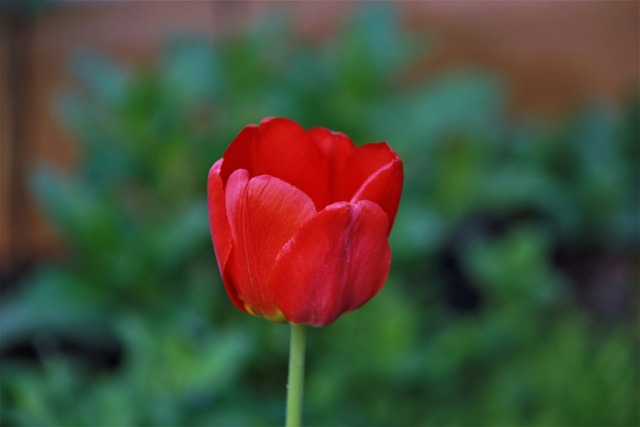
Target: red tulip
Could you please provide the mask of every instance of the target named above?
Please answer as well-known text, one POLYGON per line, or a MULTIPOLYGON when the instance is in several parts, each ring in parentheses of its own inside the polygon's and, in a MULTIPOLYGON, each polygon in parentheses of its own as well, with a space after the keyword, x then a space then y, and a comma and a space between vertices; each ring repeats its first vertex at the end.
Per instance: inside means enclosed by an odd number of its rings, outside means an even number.
POLYGON ((210 170, 208 178, 209 221, 216 258, 229 297, 240 310, 271 320, 325 327, 344 313, 357 309, 374 296, 384 284, 390 267, 390 252, 388 237, 398 208, 403 178, 402 162, 396 153, 384 142, 356 147, 346 135, 323 128, 304 129, 290 119, 274 118, 244 128, 210 170))

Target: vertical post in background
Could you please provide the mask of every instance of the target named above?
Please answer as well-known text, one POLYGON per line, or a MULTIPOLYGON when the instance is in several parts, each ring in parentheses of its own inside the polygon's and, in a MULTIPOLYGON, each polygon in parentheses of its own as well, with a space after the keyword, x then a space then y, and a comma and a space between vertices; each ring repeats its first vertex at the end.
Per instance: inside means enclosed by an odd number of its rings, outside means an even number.
POLYGON ((25 127, 30 122, 26 114, 25 103, 28 87, 28 49, 30 40, 31 24, 28 2, 23 3, 17 0, 5 2, 0 10, 0 79, 0 172, 0 280, 0 289, 11 284, 15 275, 26 266, 28 254, 26 250, 29 242, 24 240, 25 233, 26 197, 26 154, 25 127))

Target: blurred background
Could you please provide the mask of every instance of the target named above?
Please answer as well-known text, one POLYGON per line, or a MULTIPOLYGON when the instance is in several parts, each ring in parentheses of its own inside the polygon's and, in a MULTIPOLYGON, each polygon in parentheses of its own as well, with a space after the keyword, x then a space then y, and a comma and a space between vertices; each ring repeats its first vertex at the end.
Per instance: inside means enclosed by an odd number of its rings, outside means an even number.
POLYGON ((640 424, 640 346, 638 310, 640 274, 639 2, 596 2, 204 2, 65 2, 40 0, 0 2, 0 426, 277 425, 283 423, 289 328, 245 315, 228 301, 215 262, 207 224, 206 179, 208 169, 242 128, 267 116, 288 116, 306 127, 323 126, 347 133, 357 144, 385 140, 405 159, 405 189, 391 240, 394 263, 386 286, 370 303, 326 328, 310 330, 304 417, 307 425, 402 426, 634 426, 640 424))

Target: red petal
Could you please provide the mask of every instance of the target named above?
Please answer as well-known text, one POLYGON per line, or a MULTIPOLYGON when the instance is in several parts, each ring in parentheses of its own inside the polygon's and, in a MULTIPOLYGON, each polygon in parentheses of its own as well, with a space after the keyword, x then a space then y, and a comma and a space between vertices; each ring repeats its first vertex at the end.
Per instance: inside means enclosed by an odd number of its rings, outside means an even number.
POLYGON ((281 118, 266 119, 257 126, 248 126, 236 137, 223 156, 222 176, 224 181, 236 169, 246 169, 251 177, 266 174, 280 179, 295 186, 311 197, 318 209, 322 209, 328 183, 328 169, 327 162, 320 150, 307 134, 304 129, 292 120, 281 118))
POLYGON ((352 204, 362 200, 369 200, 374 202, 380 206, 386 213, 389 219, 388 226, 388 232, 390 233, 397 211, 401 195, 403 180, 403 169, 402 164, 398 158, 377 171, 367 179, 353 197, 351 200, 352 204))
POLYGON ((225 184, 230 176, 235 170, 242 169, 246 169, 251 175, 255 164, 257 160, 257 152, 256 148, 259 131, 257 125, 248 125, 239 133, 228 147, 223 156, 224 160, 221 167, 220 176, 225 184))
POLYGON ((219 159, 212 167, 209 172, 208 179, 208 207, 209 221, 212 241, 217 262, 220 271, 229 297, 236 306, 244 310, 244 306, 237 295, 235 290, 224 278, 224 272, 232 247, 231 233, 227 217, 225 197, 222 180, 220 176, 220 167, 223 159, 219 159))
POLYGON ((306 131, 322 152, 327 160, 330 166, 335 165, 342 165, 356 148, 351 139, 339 132, 335 132, 325 128, 317 127, 306 131))
POLYGON ((339 200, 350 201, 365 181, 377 171, 394 161, 401 161, 397 155, 384 141, 380 143, 371 143, 359 147, 350 155, 345 164, 341 179, 343 183, 339 200))
POLYGON ((291 238, 306 221, 317 214, 311 199, 295 187, 277 178, 265 175, 258 176, 250 179, 247 171, 242 169, 232 173, 227 183, 226 192, 226 203, 233 245, 225 272, 226 277, 246 306, 247 311, 270 318, 278 317, 279 313, 272 290, 268 286, 268 279, 278 253, 286 242, 291 238))
POLYGON ((327 161, 329 168, 329 175, 327 195, 323 206, 326 206, 337 201, 348 201, 340 198, 344 190, 343 175, 344 166, 346 161, 356 148, 352 141, 345 135, 341 133, 331 131, 325 128, 318 127, 309 130, 308 133, 323 153, 327 161))
POLYGON ((277 305, 291 323, 324 326, 333 322, 341 314, 358 308, 375 295, 385 282, 390 265, 390 250, 387 239, 387 216, 382 209, 373 202, 362 201, 356 204, 341 202, 330 205, 301 227, 299 231, 284 247, 278 257, 270 279, 271 285, 275 292, 277 305))

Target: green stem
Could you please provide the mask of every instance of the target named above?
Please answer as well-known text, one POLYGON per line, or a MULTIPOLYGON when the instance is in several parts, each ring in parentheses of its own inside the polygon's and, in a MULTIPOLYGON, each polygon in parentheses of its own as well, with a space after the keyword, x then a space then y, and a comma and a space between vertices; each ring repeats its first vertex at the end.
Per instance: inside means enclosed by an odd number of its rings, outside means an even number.
POLYGON ((301 424, 302 404, 303 396, 304 370, 306 331, 305 326, 291 324, 291 334, 289 364, 287 403, 286 427, 299 427, 301 424))

